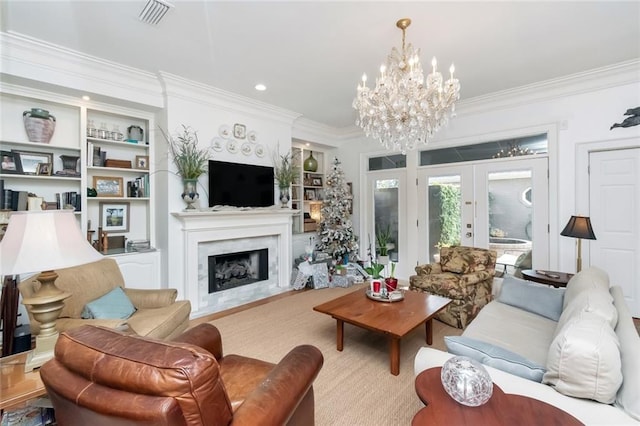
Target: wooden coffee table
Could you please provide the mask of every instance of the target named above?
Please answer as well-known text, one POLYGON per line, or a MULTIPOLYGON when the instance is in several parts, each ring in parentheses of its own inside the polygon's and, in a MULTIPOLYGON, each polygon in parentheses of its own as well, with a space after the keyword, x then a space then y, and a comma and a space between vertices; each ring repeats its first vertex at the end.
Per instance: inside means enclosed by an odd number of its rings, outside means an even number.
POLYGON ((441 382, 441 367, 436 367, 423 371, 416 377, 415 386, 417 394, 426 407, 422 408, 414 417, 412 421, 412 426, 433 425, 480 425, 495 426, 502 425, 507 426, 521 424, 547 426, 564 426, 583 425, 576 418, 554 406, 539 400, 520 395, 510 394, 505 394, 500 387, 494 384, 492 397, 486 403, 477 407, 468 407, 457 402, 445 392, 441 382))
POLYGON ((426 341, 427 345, 432 345, 432 320, 433 316, 447 306, 452 300, 442 297, 418 292, 404 291, 404 300, 396 302, 382 302, 370 300, 362 289, 314 307, 313 310, 332 316, 337 322, 337 351, 343 351, 344 326, 345 322, 359 327, 389 336, 390 340, 390 370, 392 375, 398 375, 400 370, 400 340, 410 332, 424 323, 426 330, 426 341))

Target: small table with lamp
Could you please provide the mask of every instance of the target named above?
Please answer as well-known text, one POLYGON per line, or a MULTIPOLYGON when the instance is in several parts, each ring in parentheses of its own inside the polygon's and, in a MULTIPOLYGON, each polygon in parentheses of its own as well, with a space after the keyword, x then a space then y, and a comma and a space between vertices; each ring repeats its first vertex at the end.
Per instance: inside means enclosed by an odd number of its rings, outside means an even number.
POLYGON ((525 280, 535 282, 552 286, 556 288, 565 287, 573 275, 573 274, 561 272, 542 270, 538 270, 529 269, 521 271, 522 275, 525 280))

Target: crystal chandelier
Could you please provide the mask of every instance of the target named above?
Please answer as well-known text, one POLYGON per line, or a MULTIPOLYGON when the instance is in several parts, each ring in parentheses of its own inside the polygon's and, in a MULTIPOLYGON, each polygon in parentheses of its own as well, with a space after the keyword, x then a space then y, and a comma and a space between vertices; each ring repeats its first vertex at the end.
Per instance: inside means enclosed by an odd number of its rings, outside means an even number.
POLYGON ((356 124, 364 130, 366 136, 378 139, 385 148, 404 153, 416 148, 418 141, 426 145, 440 127, 447 123, 449 117, 455 114, 455 102, 459 99, 460 83, 453 75, 455 69, 452 63, 450 70, 450 78, 444 83, 442 73, 436 71, 437 63, 435 56, 432 61, 433 72, 428 75, 425 83, 422 67, 419 58, 419 49, 414 49, 411 44, 405 45, 405 31, 411 23, 410 19, 406 18, 398 21, 395 25, 402 30, 402 49, 393 48, 386 64, 380 67, 380 75, 376 80, 375 89, 369 89, 366 84, 366 73, 362 78, 362 83, 358 85, 356 97, 352 105, 358 112, 356 124))

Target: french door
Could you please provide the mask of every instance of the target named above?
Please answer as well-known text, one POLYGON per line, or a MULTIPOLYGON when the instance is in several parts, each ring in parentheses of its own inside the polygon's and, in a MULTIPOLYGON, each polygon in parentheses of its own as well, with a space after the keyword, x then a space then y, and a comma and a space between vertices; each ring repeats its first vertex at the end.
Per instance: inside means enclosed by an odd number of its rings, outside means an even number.
POLYGON ((367 176, 366 219, 366 234, 361 236, 360 243, 363 252, 366 256, 369 251, 375 256, 376 248, 376 236, 379 232, 388 230, 390 234, 389 244, 387 245, 389 260, 397 264, 395 273, 396 277, 405 277, 409 275, 413 267, 407 260, 406 252, 407 248, 407 226, 406 215, 407 197, 406 172, 403 168, 369 172, 367 176))
POLYGON ((418 263, 431 263, 441 246, 461 245, 496 249, 500 262, 511 266, 520 254, 532 250, 533 264, 536 268, 547 268, 549 263, 548 161, 546 157, 527 158, 490 161, 441 166, 431 166, 418 171, 418 231, 420 244, 418 248, 418 263))

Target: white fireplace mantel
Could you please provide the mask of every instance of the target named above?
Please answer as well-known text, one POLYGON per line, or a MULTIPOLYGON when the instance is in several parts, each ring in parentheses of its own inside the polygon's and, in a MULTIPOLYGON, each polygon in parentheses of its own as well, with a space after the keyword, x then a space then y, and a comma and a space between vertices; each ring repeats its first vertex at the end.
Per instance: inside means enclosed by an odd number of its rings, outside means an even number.
MULTIPOLYGON (((199 277, 198 252, 199 243, 229 240, 233 239, 272 236, 277 237, 278 275, 277 279, 278 287, 281 291, 286 291, 290 286, 289 280, 292 267, 292 215, 298 213, 297 210, 278 208, 238 209, 226 209, 218 211, 202 210, 175 212, 171 214, 182 223, 182 240, 184 256, 182 260, 183 269, 181 275, 184 281, 181 297, 190 301, 192 305, 192 317, 197 317, 218 311, 221 307, 211 306, 205 306, 198 288, 199 277)), ((224 308, 233 307, 233 298, 226 294, 224 308)), ((246 303, 246 299, 241 299, 237 304, 246 303)), ((227 291, 233 293, 233 289, 227 291)))

